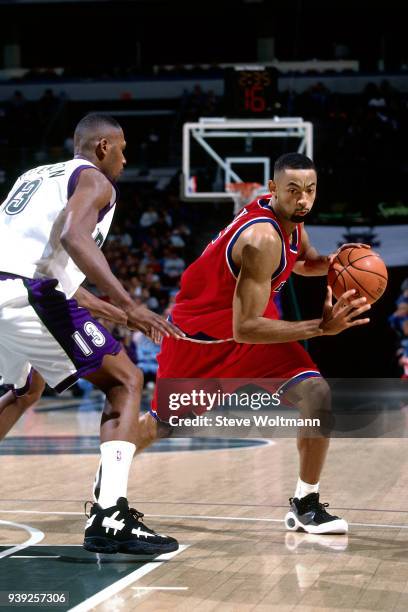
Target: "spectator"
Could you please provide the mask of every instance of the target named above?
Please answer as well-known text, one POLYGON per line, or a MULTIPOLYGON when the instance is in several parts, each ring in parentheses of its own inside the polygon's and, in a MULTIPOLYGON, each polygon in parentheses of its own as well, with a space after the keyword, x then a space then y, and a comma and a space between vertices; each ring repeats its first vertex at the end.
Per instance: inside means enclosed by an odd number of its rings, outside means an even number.
POLYGON ((133 341, 136 347, 137 355, 137 366, 143 371, 145 384, 151 381, 155 381, 158 364, 157 365, 156 357, 160 350, 159 346, 155 344, 143 334, 138 331, 133 333, 133 341))
POLYGON ((158 221, 159 217, 157 212, 154 208, 153 206, 149 206, 145 212, 141 215, 139 222, 140 227, 143 228, 148 228, 155 224, 158 221))
POLYGON ((396 310, 388 319, 390 325, 397 334, 399 345, 396 353, 399 365, 403 368, 402 378, 408 378, 408 278, 403 281, 401 288, 401 293, 396 302, 396 310))
POLYGON ((186 264, 183 258, 173 251, 168 249, 163 259, 162 263, 164 279, 170 286, 174 286, 186 267, 186 264))
POLYGON ((169 242, 171 246, 178 249, 179 248, 184 248, 186 245, 183 238, 182 238, 180 230, 176 228, 171 233, 169 237, 169 242))

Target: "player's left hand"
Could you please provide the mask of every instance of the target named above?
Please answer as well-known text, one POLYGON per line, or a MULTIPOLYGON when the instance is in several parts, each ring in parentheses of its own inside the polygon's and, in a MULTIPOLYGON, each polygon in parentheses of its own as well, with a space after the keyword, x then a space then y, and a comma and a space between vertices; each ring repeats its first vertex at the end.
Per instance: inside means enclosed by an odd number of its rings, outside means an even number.
POLYGON ((360 248, 371 249, 371 246, 363 243, 346 243, 342 245, 336 250, 336 252, 329 254, 328 257, 329 265, 331 265, 336 256, 343 250, 345 249, 352 248, 360 248))
POLYGON ((370 318, 356 318, 360 315, 370 310, 371 306, 367 301, 365 297, 359 298, 354 297, 356 290, 351 289, 343 293, 334 306, 332 302, 332 290, 329 284, 327 290, 320 327, 325 335, 336 335, 349 328, 369 323, 370 318))

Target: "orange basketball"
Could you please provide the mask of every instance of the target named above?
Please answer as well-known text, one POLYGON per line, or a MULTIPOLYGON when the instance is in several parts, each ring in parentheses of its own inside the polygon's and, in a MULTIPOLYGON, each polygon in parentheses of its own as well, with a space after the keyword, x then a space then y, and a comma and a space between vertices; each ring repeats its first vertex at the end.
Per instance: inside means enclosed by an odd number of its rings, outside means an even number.
POLYGON ((361 297, 366 297, 368 303, 372 304, 380 298, 386 289, 388 277, 387 269, 382 259, 371 251, 371 249, 353 247, 341 251, 335 258, 328 271, 328 282, 332 289, 334 296, 338 299, 346 290, 355 289, 356 293, 352 298, 361 297))

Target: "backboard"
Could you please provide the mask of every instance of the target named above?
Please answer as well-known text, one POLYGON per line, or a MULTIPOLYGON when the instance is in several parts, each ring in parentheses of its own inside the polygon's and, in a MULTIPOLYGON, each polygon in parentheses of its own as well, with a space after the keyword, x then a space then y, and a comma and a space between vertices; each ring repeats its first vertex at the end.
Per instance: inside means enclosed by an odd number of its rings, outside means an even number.
POLYGON ((185 123, 183 127, 183 163, 181 194, 182 200, 231 200, 231 193, 225 188, 230 183, 256 182, 266 186, 273 172, 273 163, 282 153, 296 151, 313 158, 313 125, 299 117, 277 117, 270 119, 249 119, 203 118, 194 123, 185 123))

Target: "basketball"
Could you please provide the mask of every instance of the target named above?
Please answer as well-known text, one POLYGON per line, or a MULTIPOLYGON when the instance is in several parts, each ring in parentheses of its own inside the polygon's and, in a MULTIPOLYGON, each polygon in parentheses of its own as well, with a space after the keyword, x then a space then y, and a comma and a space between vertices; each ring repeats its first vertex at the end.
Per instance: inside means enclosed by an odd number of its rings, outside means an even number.
POLYGON ((351 289, 355 289, 356 293, 354 297, 366 297, 368 303, 372 304, 378 300, 384 292, 387 286, 388 276, 387 269, 382 259, 371 251, 371 249, 354 247, 343 250, 336 256, 329 269, 328 276, 328 282, 332 289, 335 298, 339 299, 344 292, 351 289))

